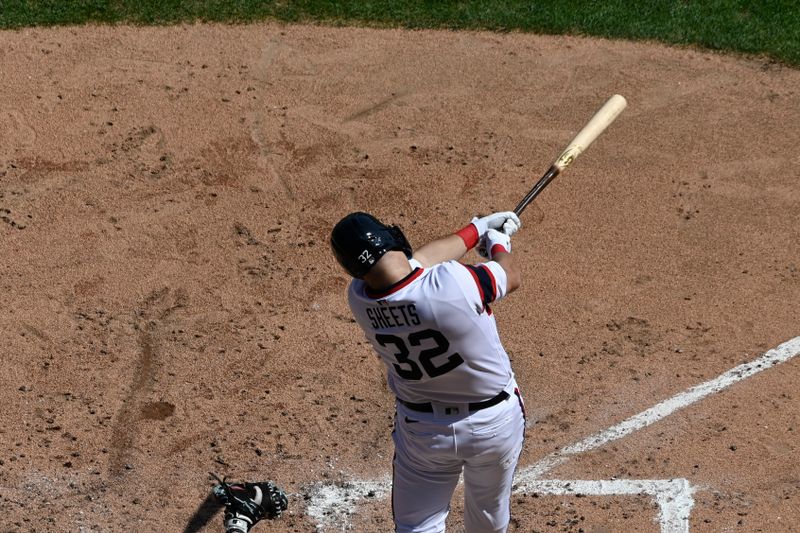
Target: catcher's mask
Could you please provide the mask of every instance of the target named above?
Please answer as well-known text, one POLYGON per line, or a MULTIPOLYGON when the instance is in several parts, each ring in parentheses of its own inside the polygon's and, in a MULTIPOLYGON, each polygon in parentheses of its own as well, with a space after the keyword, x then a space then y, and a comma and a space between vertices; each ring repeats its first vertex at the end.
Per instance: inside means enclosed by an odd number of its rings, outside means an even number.
POLYGON ((387 226, 371 215, 363 212, 355 212, 346 216, 338 222, 332 231, 330 243, 338 262, 354 277, 361 278, 374 266, 383 255, 390 251, 401 251, 405 253, 406 257, 411 258, 412 248, 404 235, 398 226, 387 226))

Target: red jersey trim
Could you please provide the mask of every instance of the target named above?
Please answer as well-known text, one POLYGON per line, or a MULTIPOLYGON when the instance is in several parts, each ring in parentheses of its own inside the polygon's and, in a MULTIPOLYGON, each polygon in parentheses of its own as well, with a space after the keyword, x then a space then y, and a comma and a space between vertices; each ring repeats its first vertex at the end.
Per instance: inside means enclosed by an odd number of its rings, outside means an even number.
POLYGON ((377 299, 385 297, 404 288, 416 279, 422 274, 424 269, 417 267, 405 277, 382 291, 375 291, 366 286, 365 293, 369 298, 377 299))
POLYGON ((491 270, 485 265, 481 265, 477 266, 462 264, 471 274, 478 290, 481 302, 485 311, 490 315, 493 314, 489 304, 497 298, 497 285, 496 280, 491 270))
POLYGON ((493 296, 492 300, 496 299, 497 297, 498 292, 496 279, 490 268, 483 266, 483 267, 488 274, 489 278, 491 279, 493 296))
POLYGON ((485 307, 486 304, 486 300, 483 288, 481 284, 477 274, 473 269, 467 266, 467 270, 470 272, 478 289, 481 302, 485 307))

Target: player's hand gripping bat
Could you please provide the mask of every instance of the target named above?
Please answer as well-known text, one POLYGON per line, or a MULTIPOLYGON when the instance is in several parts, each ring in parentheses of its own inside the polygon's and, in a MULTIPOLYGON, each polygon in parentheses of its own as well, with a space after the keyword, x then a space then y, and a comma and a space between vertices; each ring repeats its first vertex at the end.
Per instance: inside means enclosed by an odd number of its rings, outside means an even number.
POLYGON ((530 202, 557 176, 569 165, 607 128, 625 108, 627 104, 625 98, 618 94, 611 97, 595 114, 584 127, 573 139, 544 175, 539 180, 520 202, 514 210, 515 214, 520 215, 530 202))

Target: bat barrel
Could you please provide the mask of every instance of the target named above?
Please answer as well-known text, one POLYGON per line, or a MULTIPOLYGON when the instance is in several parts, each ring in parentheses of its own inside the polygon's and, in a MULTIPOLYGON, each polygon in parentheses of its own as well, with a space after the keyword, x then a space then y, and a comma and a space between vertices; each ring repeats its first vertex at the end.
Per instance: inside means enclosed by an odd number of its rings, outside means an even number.
POLYGON ((605 130, 627 106, 626 99, 618 93, 610 97, 566 147, 550 168, 526 195, 514 210, 515 214, 519 215, 536 196, 562 171, 568 166, 605 130))
POLYGON ((605 102, 605 104, 597 111, 589 121, 568 145, 564 152, 559 156, 554 164, 562 170, 578 157, 616 118, 627 106, 627 102, 625 98, 619 94, 615 94, 605 102))

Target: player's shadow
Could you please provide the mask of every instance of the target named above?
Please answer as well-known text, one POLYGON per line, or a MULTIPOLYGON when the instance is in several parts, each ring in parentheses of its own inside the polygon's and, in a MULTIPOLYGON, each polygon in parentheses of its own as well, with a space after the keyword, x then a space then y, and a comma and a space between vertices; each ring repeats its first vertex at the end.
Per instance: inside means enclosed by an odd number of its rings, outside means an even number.
POLYGON ((182 533, 197 533, 206 526, 213 517, 223 506, 214 496, 211 492, 201 505, 200 505, 191 518, 182 533))

